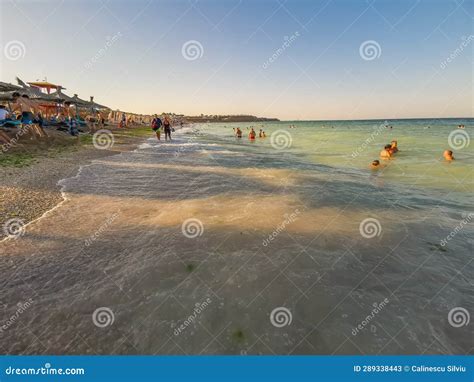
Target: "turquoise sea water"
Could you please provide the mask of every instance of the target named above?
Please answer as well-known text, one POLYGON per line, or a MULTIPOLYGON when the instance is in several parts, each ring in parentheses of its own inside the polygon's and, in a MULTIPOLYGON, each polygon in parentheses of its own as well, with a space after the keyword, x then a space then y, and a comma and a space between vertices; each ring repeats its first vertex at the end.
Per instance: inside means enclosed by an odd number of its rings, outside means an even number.
MULTIPOLYGON (((304 163, 354 171, 364 177, 373 159, 380 159, 379 154, 384 145, 394 140, 398 141, 399 152, 389 161, 384 161, 384 168, 377 176, 385 181, 403 184, 441 190, 467 192, 474 192, 474 147, 467 142, 473 137, 474 119, 418 119, 414 120, 324 121, 293 122, 289 121, 274 123, 217 124, 207 125, 209 132, 216 135, 230 145, 234 143, 230 138, 232 128, 240 125, 245 137, 248 127, 253 126, 257 132, 262 128, 267 133, 267 140, 257 139, 254 144, 256 150, 264 150, 270 147, 270 136, 277 131, 284 131, 289 134, 289 139, 283 134, 275 134, 275 138, 281 137, 281 145, 276 144, 283 154, 298 156, 304 163), (453 150, 456 161, 447 163, 442 156, 444 150, 453 150), (465 125, 465 130, 457 129, 458 125, 465 125), (451 145, 448 138, 452 132, 451 145)), ((249 141, 245 138, 241 141, 245 144, 249 141)))
POLYGON ((0 297, 7 318, 16 314, 19 302, 32 300, 27 309, 22 309, 21 319, 2 333, 2 346, 8 353, 140 354, 464 354, 472 352, 469 312, 474 312, 472 293, 474 218, 472 190, 474 161, 471 139, 474 121, 470 120, 428 120, 325 122, 286 122, 255 124, 200 124, 177 129, 172 142, 158 142, 153 135, 135 151, 98 160, 82 168, 77 176, 61 182, 67 200, 45 217, 27 227, 21 237, 4 243, 0 297), (377 159, 382 146, 396 138, 400 152, 376 171, 369 169, 370 161, 377 159), (263 128, 268 137, 250 142, 247 137, 247 127, 263 128), (442 158, 443 151, 451 146, 456 160, 447 164, 442 158), (239 126, 245 137, 237 140, 232 132, 239 126))

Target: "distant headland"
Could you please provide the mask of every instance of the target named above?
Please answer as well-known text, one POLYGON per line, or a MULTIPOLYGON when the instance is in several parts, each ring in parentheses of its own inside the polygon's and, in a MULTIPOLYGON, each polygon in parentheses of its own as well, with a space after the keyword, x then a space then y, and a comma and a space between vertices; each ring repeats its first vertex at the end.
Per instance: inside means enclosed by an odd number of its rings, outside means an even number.
POLYGON ((263 122, 280 121, 276 118, 271 118, 259 117, 251 115, 205 115, 201 114, 200 116, 183 116, 183 119, 190 123, 203 123, 208 122, 212 123, 233 122, 263 122))

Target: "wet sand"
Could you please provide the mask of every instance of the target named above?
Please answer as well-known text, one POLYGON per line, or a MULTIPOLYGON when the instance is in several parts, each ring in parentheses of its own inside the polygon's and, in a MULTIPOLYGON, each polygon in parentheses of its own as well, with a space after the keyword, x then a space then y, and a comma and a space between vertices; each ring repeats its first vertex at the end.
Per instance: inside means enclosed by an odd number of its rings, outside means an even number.
MULTIPOLYGON (((115 145, 109 150, 99 150, 90 145, 72 145, 64 147, 60 152, 55 151, 55 145, 44 149, 44 153, 35 156, 33 163, 23 167, 5 166, 0 166, 0 228, 11 218, 19 219, 26 224, 39 217, 63 201, 58 182, 62 179, 75 176, 80 166, 88 164, 93 160, 107 157, 121 152, 135 149, 146 138, 134 137, 129 137, 125 140, 115 145)), ((28 146, 24 146, 15 152, 26 153, 30 151, 28 146)), ((0 229, 0 240, 6 236, 4 229, 0 229)))

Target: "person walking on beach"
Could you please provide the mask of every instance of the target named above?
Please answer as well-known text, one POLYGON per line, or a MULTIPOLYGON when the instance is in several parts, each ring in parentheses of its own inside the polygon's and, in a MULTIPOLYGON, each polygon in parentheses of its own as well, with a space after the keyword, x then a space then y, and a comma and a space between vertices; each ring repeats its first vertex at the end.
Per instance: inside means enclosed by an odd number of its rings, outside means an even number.
POLYGON ((170 141, 171 139, 171 123, 169 118, 166 114, 163 122, 165 137, 166 142, 168 139, 168 137, 170 141))
POLYGON ((152 122, 152 127, 153 131, 155 131, 157 138, 160 142, 162 121, 156 114, 152 122))

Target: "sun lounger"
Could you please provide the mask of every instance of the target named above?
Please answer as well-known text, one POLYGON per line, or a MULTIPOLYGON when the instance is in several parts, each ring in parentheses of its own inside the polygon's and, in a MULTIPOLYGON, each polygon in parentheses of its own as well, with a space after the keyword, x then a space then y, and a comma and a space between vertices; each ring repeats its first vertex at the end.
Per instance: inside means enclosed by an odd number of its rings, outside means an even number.
POLYGON ((21 121, 20 120, 6 119, 1 121, 0 122, 0 127, 16 127, 21 125, 21 121))

